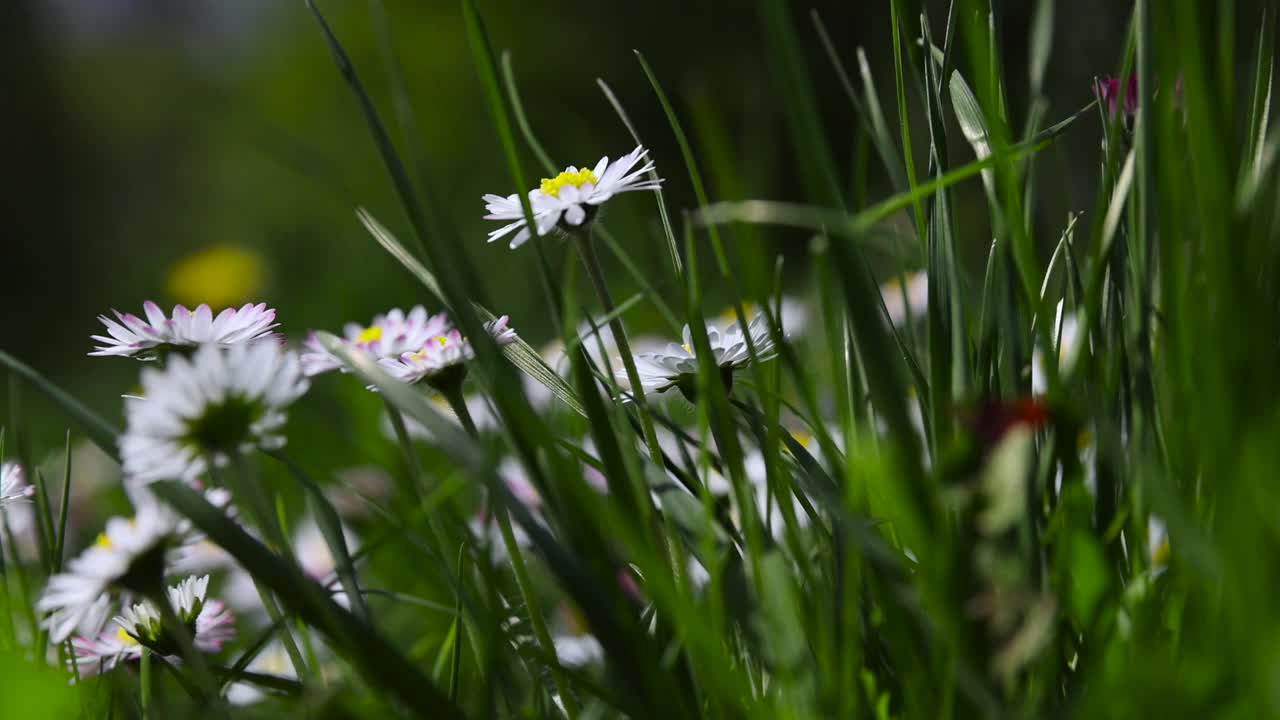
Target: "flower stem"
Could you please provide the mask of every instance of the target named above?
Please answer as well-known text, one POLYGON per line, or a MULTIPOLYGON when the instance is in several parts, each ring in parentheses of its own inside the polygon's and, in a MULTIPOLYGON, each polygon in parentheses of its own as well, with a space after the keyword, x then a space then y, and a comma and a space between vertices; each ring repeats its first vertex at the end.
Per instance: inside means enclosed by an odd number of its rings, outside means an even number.
POLYGON ((404 454, 409 482, 402 490, 408 497, 420 503, 425 485, 423 474, 418 457, 413 448, 412 441, 408 433, 402 414, 393 404, 387 401, 386 406, 391 425, 404 454))
MULTIPOLYGON (((294 563, 296 559, 290 549, 278 517, 273 511, 256 478, 250 477, 250 468, 243 455, 237 452, 231 455, 232 471, 222 478, 238 502, 247 506, 257 525, 267 539, 267 544, 289 562, 294 563)), ((300 677, 306 675, 309 667, 305 661, 292 633, 270 589, 261 583, 258 578, 252 577, 252 581, 270 618, 280 629, 279 638, 300 677)), ((215 480, 219 479, 215 460, 211 457, 207 459, 210 474, 215 480)))
MULTIPOLYGON (((179 619, 173 609, 163 584, 158 584, 143 594, 159 610, 165 634, 177 644, 181 654, 190 669, 192 676, 204 702, 219 703, 218 687, 202 654, 195 648, 191 629, 179 619)), ((148 650, 144 647, 144 659, 148 650)))
POLYGON ((149 648, 143 647, 141 651, 140 662, 140 696, 141 716, 142 720, 150 720, 151 716, 151 652, 149 648))
POLYGON ((610 295, 598 257, 595 251, 589 227, 583 227, 572 234, 576 239, 586 269, 605 312, 609 317, 609 326, 620 354, 638 413, 644 437, 653 461, 660 468, 663 464, 662 453, 653 423, 647 408, 644 391, 622 320, 615 314, 615 306, 610 295))
POLYGON ((474 437, 478 435, 478 430, 470 413, 463 393, 461 383, 439 389, 454 412, 465 431, 470 435, 474 437))
MULTIPOLYGON (((427 485, 426 478, 400 410, 388 401, 387 408, 390 420, 398 441, 402 448, 410 481, 411 488, 407 488, 414 500, 425 507, 427 485)), ((428 526, 438 547, 442 564, 447 567, 450 556, 448 535, 436 512, 425 512, 428 526)))
MULTIPOLYGON (((509 558, 536 638, 544 653, 550 660, 550 668, 553 681, 558 689, 567 714, 570 720, 576 720, 578 712, 576 702, 570 692, 556 655, 554 643, 548 631, 530 579, 506 509, 505 499, 491 504, 509 558)), ((440 389, 466 431, 474 437, 478 434, 476 427, 467 407, 460 383, 455 387, 440 389)))

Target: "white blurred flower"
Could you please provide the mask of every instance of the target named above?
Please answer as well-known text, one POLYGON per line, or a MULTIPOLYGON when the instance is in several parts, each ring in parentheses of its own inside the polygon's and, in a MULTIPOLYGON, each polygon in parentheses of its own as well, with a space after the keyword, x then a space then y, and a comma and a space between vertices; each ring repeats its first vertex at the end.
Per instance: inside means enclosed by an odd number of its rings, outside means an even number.
POLYGON ((191 358, 175 357, 162 369, 144 368, 141 379, 143 397, 126 400, 127 429, 120 442, 122 463, 128 482, 142 484, 165 479, 193 481, 207 471, 207 458, 212 457, 216 464, 226 463, 233 454, 257 448, 280 448, 286 441, 278 432, 285 423, 284 409, 309 389, 296 355, 268 342, 248 346, 239 345, 224 349, 216 346, 202 346, 191 358))
MULTIPOLYGON (((542 502, 541 496, 529 477, 523 465, 512 458, 505 458, 498 464, 497 473, 504 483, 514 499, 536 516, 541 512, 542 502)), ((485 541, 489 545, 491 558, 495 563, 507 558, 507 549, 496 520, 487 507, 474 514, 468 523, 469 530, 475 538, 485 541)), ((525 548, 530 546, 528 535, 519 524, 512 522, 512 533, 518 547, 525 548)))
MULTIPOLYGON (((1053 335, 1054 342, 1058 343, 1057 363, 1060 368, 1065 369, 1064 364, 1080 340, 1079 333, 1079 321, 1075 312, 1064 314, 1064 303, 1060 300, 1056 307, 1053 335)), ((1032 394, 1043 395, 1048 391, 1048 385, 1045 362, 1045 354, 1039 347, 1033 351, 1032 364, 1032 394)))
POLYGON ((21 466, 17 463, 11 462, 5 462, 0 467, 0 509, 10 504, 29 500, 34 493, 35 487, 25 484, 25 476, 21 466))
MULTIPOLYGON (((451 328, 445 332, 430 338, 420 347, 411 352, 406 352, 395 358, 379 359, 379 365, 395 378, 410 384, 423 380, 430 382, 439 375, 472 359, 475 355, 470 342, 457 329, 451 328)), ((485 324, 485 328, 499 346, 515 342, 516 333, 508 327, 508 315, 485 324)))
MULTIPOLYGON (((277 640, 270 643, 263 648, 245 668, 251 672, 287 679, 297 679, 298 675, 283 645, 277 640)), ((264 691, 258 686, 244 682, 235 682, 227 688, 226 697, 229 702, 235 705, 246 705, 256 703, 265 697, 264 691)))
POLYGON ((141 502, 133 518, 114 517, 109 519, 103 532, 92 546, 66 564, 66 570, 51 577, 35 607, 40 613, 51 613, 42 624, 49 632, 50 639, 55 642, 62 642, 77 628, 83 628, 100 608, 110 591, 124 587, 135 590, 140 586, 159 581, 164 571, 166 551, 181 531, 179 519, 171 510, 155 501, 141 502))
POLYGON ((1149 516, 1148 522, 1147 539, 1148 543, 1147 552, 1154 573, 1161 573, 1168 567, 1171 554, 1171 548, 1166 523, 1155 514, 1149 516))
POLYGON ((570 668, 578 668, 603 661, 604 657, 604 650, 598 640, 591 634, 562 634, 553 638, 553 642, 556 656, 561 665, 570 668))
MULTIPOLYGON (((789 296, 783 296, 779 307, 773 309, 774 316, 779 322, 785 336, 790 337, 803 334, 808 326, 811 315, 808 305, 802 300, 789 296)), ((715 320, 719 325, 728 326, 736 322, 737 316, 734 306, 730 306, 725 308, 715 320)), ((753 317, 760 314, 760 307, 754 303, 745 303, 743 310, 746 317, 753 317)))
MULTIPOLYGON (((201 652, 214 653, 235 638, 234 617, 220 600, 206 598, 209 578, 205 576, 189 577, 166 589, 168 601, 179 621, 192 630, 194 647, 201 652)), ((180 647, 163 626, 161 612, 149 599, 125 607, 114 621, 127 636, 165 656, 177 656, 180 647)))
POLYGON ((130 662, 140 658, 143 646, 122 628, 117 626, 114 630, 105 631, 89 635, 77 635, 70 640, 75 658, 75 669, 82 678, 108 672, 121 662, 130 662))
MULTIPOLYGON (((569 228, 581 226, 593 218, 598 208, 615 194, 632 191, 660 189, 662 180, 644 177, 654 169, 654 162, 648 161, 636 168, 647 155, 647 151, 639 145, 630 153, 612 162, 605 156, 591 169, 571 166, 553 178, 543 178, 539 188, 527 192, 538 236, 544 236, 559 224, 569 228)), ((501 196, 488 194, 483 197, 488 212, 484 219, 510 222, 488 234, 489 243, 515 233, 508 246, 515 250, 532 236, 518 195, 501 196)))
POLYGON ((901 277, 895 276, 880 285, 880 292, 890 320, 894 326, 903 326, 909 318, 922 317, 928 310, 928 277, 926 272, 905 272, 901 277))
MULTIPOLYGON (((447 332, 449 325, 446 314, 429 315, 423 306, 415 306, 407 314, 397 307, 374 317, 368 327, 349 322, 344 328, 342 341, 348 348, 366 353, 375 359, 398 358, 401 354, 419 350, 432 338, 447 332)), ((313 333, 304 343, 305 350, 300 357, 305 375, 312 376, 336 369, 347 371, 341 360, 324 348, 313 333)))
MULTIPOLYGON (((749 335, 759 361, 766 361, 776 356, 776 349, 765 316, 761 314, 754 317, 749 323, 745 331, 740 323, 733 323, 722 332, 714 326, 707 325, 707 336, 715 360, 727 382, 731 381, 733 372, 750 364, 751 360, 746 340, 749 335)), ((669 343, 665 352, 642 353, 635 356, 640 381, 646 393, 666 391, 683 383, 691 388, 697 373, 698 364, 690 328, 686 324, 683 334, 683 345, 669 343)), ((619 370, 615 373, 620 380, 626 381, 626 371, 619 370)))
POLYGON ((337 482, 328 486, 324 490, 326 497, 340 515, 346 517, 366 517, 370 512, 370 507, 364 498, 379 499, 386 497, 393 484, 392 478, 384 468, 374 465, 359 465, 335 470, 333 474, 337 482))
MULTIPOLYGON (((297 524, 292 537, 292 546, 299 565, 305 574, 318 582, 325 583, 335 575, 336 562, 322 531, 313 517, 306 517, 297 524)), ((355 552, 359 545, 358 537, 344 525, 342 531, 348 551, 355 552)))
POLYGON ((193 312, 182 305, 175 306, 170 318, 155 302, 147 301, 144 305, 147 321, 132 314, 113 310, 116 321, 103 315, 98 317, 110 336, 91 336, 100 343, 90 355, 97 356, 121 356, 142 359, 154 359, 164 351, 193 348, 207 344, 231 346, 274 337, 275 311, 264 304, 246 304, 238 309, 226 308, 215 317, 207 304, 200 304, 193 312))
MULTIPOLYGON (((610 370, 616 372, 622 368, 618 347, 610 327, 604 319, 597 319, 593 321, 583 320, 578 323, 576 335, 593 366, 603 372, 610 370)), ((569 378, 572 366, 564 341, 560 338, 556 338, 541 348, 540 355, 549 367, 562 377, 569 378)), ((663 350, 667 344, 667 340, 645 335, 633 335, 628 338, 632 353, 654 352, 663 350)))

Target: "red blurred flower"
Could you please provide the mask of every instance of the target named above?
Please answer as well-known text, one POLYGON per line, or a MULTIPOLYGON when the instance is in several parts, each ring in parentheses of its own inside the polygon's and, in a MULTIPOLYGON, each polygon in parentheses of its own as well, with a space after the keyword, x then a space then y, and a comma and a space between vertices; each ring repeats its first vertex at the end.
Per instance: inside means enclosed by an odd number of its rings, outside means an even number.
POLYGON ((978 439, 983 447, 990 449, 1000 442, 1006 433, 1018 425, 1025 424, 1033 428, 1038 428, 1051 418, 1050 408, 1034 396, 1010 400, 988 400, 980 402, 976 407, 962 409, 956 412, 962 424, 978 439))
POLYGON ((1095 81, 1094 93, 1100 102, 1106 102, 1110 116, 1115 114, 1119 105, 1127 116, 1135 115, 1138 105, 1138 85, 1136 75, 1130 75, 1125 79, 1110 77, 1095 81))

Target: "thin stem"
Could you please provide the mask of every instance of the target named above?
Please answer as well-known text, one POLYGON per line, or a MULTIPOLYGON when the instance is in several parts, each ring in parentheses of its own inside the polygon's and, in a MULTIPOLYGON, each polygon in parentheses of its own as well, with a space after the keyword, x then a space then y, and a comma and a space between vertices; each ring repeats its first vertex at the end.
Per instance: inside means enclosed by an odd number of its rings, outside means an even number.
MULTIPOLYGON (((231 458, 233 470, 222 478, 229 486, 234 496, 242 503, 247 505, 257 524, 275 550, 290 562, 294 560, 278 518, 259 485, 249 475, 248 465, 240 453, 234 453, 231 458)), ((272 622, 280 628, 280 640, 300 676, 307 674, 309 666, 305 661, 288 625, 282 621, 283 616, 270 590, 254 576, 253 583, 272 622)), ((217 465, 211 456, 206 460, 211 476, 218 480, 217 465)))
POLYGON ((162 585, 158 585, 150 591, 143 594, 160 611, 162 626, 166 634, 176 642, 182 656, 191 670, 191 674, 204 701, 218 703, 217 685, 203 656, 195 647, 191 630, 177 616, 162 585))
POLYGON ((537 640, 547 658, 550 658, 550 668, 553 681, 558 689, 567 714, 570 720, 577 720, 578 708, 560 666, 554 643, 548 631, 539 605, 536 599, 520 549, 516 541, 507 509, 503 506, 493 509, 523 599, 537 640))
POLYGON ((409 478, 409 484, 402 489, 407 495, 420 503, 422 499, 422 490, 425 486, 423 479, 423 472, 409 436, 402 414, 390 401, 386 401, 387 410, 391 425, 404 454, 409 478))
POLYGON ((614 304, 610 295, 599 260, 594 248, 589 225, 571 233, 576 240, 586 269, 605 312, 609 317, 609 325, 622 360, 639 417, 644 437, 653 462, 661 468, 663 464, 662 451, 646 403, 644 391, 621 318, 614 315, 614 304))
MULTIPOLYGON (((425 476, 400 410, 387 400, 387 410, 392 426, 403 452, 411 487, 406 490, 421 504, 425 503, 426 498, 423 494, 427 487, 425 476)), ((448 535, 434 512, 426 512, 427 523, 437 545, 440 556, 446 564, 450 554, 446 551, 449 546, 448 535)))
POLYGON ((464 429, 468 434, 474 437, 478 435, 477 428, 467 406, 461 383, 439 388, 464 429))
POLYGON ((140 694, 141 716, 143 720, 150 720, 151 716, 151 652, 149 648, 143 647, 141 651, 140 662, 140 694))
MULTIPOLYGON (((556 654, 554 643, 548 631, 530 579, 505 506, 505 499, 491 505, 527 611, 537 640, 546 656, 552 659, 550 666, 553 681, 558 689, 567 714, 570 720, 576 720, 578 712, 576 702, 570 692, 556 654)), ((473 438, 477 433, 476 427, 467 407, 460 383, 440 390, 466 430, 473 438)))
MULTIPOLYGON (((454 643, 451 654, 449 682, 449 696, 451 700, 457 700, 460 681, 462 646, 465 629, 461 593, 455 602, 454 619, 454 643)), ((466 566, 466 545, 460 547, 458 559, 458 578, 460 585, 463 580, 466 566)))

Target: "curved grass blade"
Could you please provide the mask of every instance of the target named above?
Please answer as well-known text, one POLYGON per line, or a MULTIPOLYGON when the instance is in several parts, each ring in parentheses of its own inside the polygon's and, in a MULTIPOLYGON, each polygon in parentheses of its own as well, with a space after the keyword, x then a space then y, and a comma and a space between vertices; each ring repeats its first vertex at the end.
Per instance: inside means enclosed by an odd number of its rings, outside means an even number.
MULTIPOLYGON (((516 341, 501 348, 504 355, 520 370, 547 388, 556 397, 575 412, 585 415, 585 411, 572 389, 558 374, 545 363, 535 349, 518 335, 516 341)), ((380 245, 399 262, 439 300, 447 305, 444 295, 436 277, 398 241, 396 237, 380 223, 365 208, 358 208, 356 214, 361 223, 380 245)), ((495 319, 496 315, 478 303, 471 303, 477 313, 485 322, 495 319)))
POLYGON ((463 713, 427 676, 414 666, 390 643, 372 627, 333 601, 329 594, 292 564, 275 555, 192 489, 177 481, 162 481, 151 486, 154 493, 189 519, 214 542, 226 550, 256 579, 273 589, 280 600, 290 611, 325 634, 336 650, 351 661, 370 685, 387 691, 398 701, 421 717, 463 719, 463 713))
POLYGON ((335 570, 343 588, 361 617, 367 622, 372 622, 372 618, 357 581, 353 560, 345 539, 341 521, 336 511, 323 492, 296 463, 279 451, 264 451, 267 455, 282 463, 300 484, 304 487, 318 526, 335 561, 335 570))
POLYGON ((420 250, 425 253, 427 239, 430 235, 427 215, 418 201, 408 173, 399 158, 387 131, 378 115, 373 103, 357 74, 352 63, 313 0, 306 0, 306 5, 310 9, 324 36, 338 69, 356 97, 362 114, 389 174, 400 201, 408 217, 420 250))
POLYGON ((40 391, 81 427, 90 440, 112 458, 118 461, 119 457, 116 439, 122 432, 61 388, 27 365, 4 351, 0 351, 0 364, 9 369, 14 375, 23 379, 40 391))

